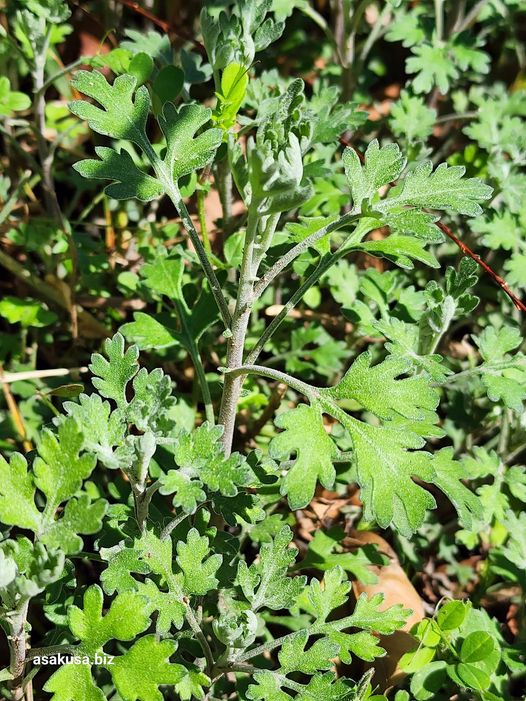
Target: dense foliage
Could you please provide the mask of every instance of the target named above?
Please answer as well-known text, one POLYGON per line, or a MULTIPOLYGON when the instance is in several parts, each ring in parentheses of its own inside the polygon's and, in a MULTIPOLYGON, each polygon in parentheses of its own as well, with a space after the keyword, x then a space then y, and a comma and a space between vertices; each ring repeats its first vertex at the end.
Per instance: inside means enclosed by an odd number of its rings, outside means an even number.
POLYGON ((331 701, 519 700, 526 694, 526 467, 526 359, 524 349, 526 108, 523 0, 331 0, 228 0, 199 3, 12 0, 0 12, 1 233, 0 366, 0 617, 6 659, 0 671, 0 694, 11 701, 158 701, 162 700, 331 701))

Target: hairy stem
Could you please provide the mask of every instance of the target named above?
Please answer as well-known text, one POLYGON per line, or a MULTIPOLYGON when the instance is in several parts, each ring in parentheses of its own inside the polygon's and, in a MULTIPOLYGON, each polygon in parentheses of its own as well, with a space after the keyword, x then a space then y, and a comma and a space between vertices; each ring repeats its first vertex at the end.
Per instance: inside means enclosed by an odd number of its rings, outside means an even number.
POLYGON ((210 676, 214 667, 215 663, 212 651, 204 633, 201 628, 200 624, 190 606, 189 600, 184 596, 181 588, 171 570, 166 572, 165 577, 170 591, 176 595, 185 606, 186 610, 185 614, 185 618, 200 645, 206 660, 206 673, 210 676))
POLYGON ((51 30, 49 28, 42 51, 35 53, 33 77, 35 95, 34 100, 34 110, 37 144, 42 174, 42 182, 47 213, 65 229, 65 223, 56 195, 52 173, 53 158, 50 154, 44 134, 46 126, 45 109, 46 105, 44 84, 46 57, 49 44, 51 30))
POLYGON ((459 33, 468 29, 471 25, 475 23, 480 13, 484 7, 488 4, 490 0, 479 0, 473 7, 465 17, 459 26, 455 28, 455 31, 459 33))
MULTIPOLYGON (((242 366, 243 360, 245 339, 253 301, 261 296, 266 288, 272 281, 286 266, 317 241, 333 231, 358 219, 361 215, 352 213, 346 214, 312 234, 291 249, 257 282, 256 277, 264 253, 268 248, 279 219, 277 215, 269 215, 263 226, 263 233, 257 237, 257 210, 255 205, 249 213, 249 223, 240 278, 238 297, 232 325, 232 337, 229 342, 225 380, 219 422, 225 426, 223 443, 227 456, 231 450, 235 423, 236 409, 244 377, 238 370, 242 366)), ((266 341, 285 317, 281 315, 269 333, 263 335, 256 347, 248 356, 251 361, 257 357, 266 341)), ((321 275, 330 266, 328 259, 323 267, 314 271, 321 275)), ((284 379, 273 374, 274 379, 282 380, 291 386, 289 380, 296 381, 288 376, 284 379)), ((308 281, 310 286, 316 278, 310 276, 308 281)), ((338 258, 331 257, 330 265, 338 258)), ((300 300, 295 297, 294 305, 300 300)), ((252 367, 250 362, 244 367, 252 367)))
POLYGON ((18 609, 11 614, 7 619, 9 634, 8 638, 10 654, 10 672, 13 678, 9 683, 12 701, 23 701, 24 697, 24 692, 23 683, 26 658, 26 647, 27 643, 26 622, 29 603, 29 599, 25 599, 18 609))
POLYGON ((217 186, 222 210, 223 228, 224 233, 227 234, 231 232, 233 213, 233 201, 232 190, 233 186, 232 177, 228 157, 226 157, 217 163, 216 173, 217 177, 217 186))
POLYGON ((210 646, 191 608, 187 605, 185 617, 201 647, 205 656, 207 668, 207 674, 211 675, 215 662, 210 646))
POLYGON ((164 540, 169 537, 173 530, 190 515, 186 513, 182 513, 177 516, 170 521, 163 529, 160 534, 160 540, 164 540))
POLYGON ((237 378, 250 374, 255 374, 282 382, 309 398, 317 398, 318 394, 316 388, 308 384, 281 371, 263 366, 246 364, 241 366, 225 370, 225 376, 237 378))
POLYGON ((33 648, 27 651, 26 660, 32 660, 38 657, 50 656, 54 655, 63 654, 72 654, 75 650, 77 646, 71 645, 67 645, 64 644, 60 645, 56 645, 38 648, 33 648))
MULTIPOLYGON (((245 339, 253 303, 255 298, 254 293, 255 274, 254 265, 254 250, 258 225, 257 207, 253 206, 249 212, 249 216, 239 282, 238 292, 231 330, 232 334, 228 341, 227 358, 227 368, 232 369, 241 365, 243 361, 245 339)), ((243 379, 241 375, 226 375, 225 379, 219 416, 219 423, 225 427, 222 439, 225 452, 227 456, 231 453, 234 431, 237 405, 241 390, 243 379)))

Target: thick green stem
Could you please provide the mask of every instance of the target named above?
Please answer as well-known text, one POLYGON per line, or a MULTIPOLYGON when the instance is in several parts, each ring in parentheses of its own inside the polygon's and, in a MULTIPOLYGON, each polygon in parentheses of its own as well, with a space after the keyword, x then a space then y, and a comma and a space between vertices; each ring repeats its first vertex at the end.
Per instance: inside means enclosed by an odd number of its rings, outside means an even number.
POLYGON ((494 374, 498 375, 503 370, 519 366, 516 359, 504 361, 487 365, 481 365, 461 371, 457 373, 448 376, 443 381, 431 383, 435 386, 448 387, 454 386, 457 381, 480 374, 494 374))
POLYGON ((45 110, 46 105, 44 84, 46 58, 50 39, 51 29, 49 29, 41 52, 35 53, 33 79, 35 96, 33 109, 35 120, 37 144, 42 174, 42 183, 47 212, 65 231, 67 227, 56 196, 52 172, 53 156, 48 147, 44 134, 46 125, 45 110))
POLYGON ((201 647, 205 656, 207 668, 207 674, 211 674, 215 664, 213 654, 206 638, 190 606, 187 606, 185 617, 201 647))
POLYGON ((55 655, 62 654, 73 654, 77 646, 71 645, 55 645, 51 646, 37 648, 33 648, 27 651, 26 660, 32 660, 38 657, 42 657, 55 655))
MULTIPOLYGON (((360 627, 370 631, 372 629, 362 621, 354 613, 337 621, 327 623, 323 622, 314 623, 309 627, 302 629, 312 636, 316 635, 327 634, 333 631, 341 631, 353 627, 360 627)), ((299 631, 295 631, 284 636, 269 641, 247 651, 243 652, 237 656, 233 663, 238 664, 273 650, 283 645, 284 642, 293 638, 297 635, 299 631)))
POLYGON ((169 537, 174 529, 187 518, 190 516, 186 513, 182 513, 177 516, 170 521, 163 529, 160 534, 160 540, 164 540, 169 537))

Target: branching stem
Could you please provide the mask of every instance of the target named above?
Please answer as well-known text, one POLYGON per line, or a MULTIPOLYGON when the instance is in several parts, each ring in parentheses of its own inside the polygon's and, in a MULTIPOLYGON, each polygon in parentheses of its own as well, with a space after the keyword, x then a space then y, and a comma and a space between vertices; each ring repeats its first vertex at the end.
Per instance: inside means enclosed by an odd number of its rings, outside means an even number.
POLYGON ((297 244, 281 257, 261 278, 254 288, 254 295, 256 299, 261 296, 265 290, 282 271, 299 256, 323 237, 359 219, 362 215, 350 212, 345 214, 335 221, 328 224, 312 234, 297 244))
POLYGON ((291 297, 265 330, 255 345, 246 358, 246 364, 254 364, 268 341, 277 330, 286 317, 290 312, 303 298, 308 290, 342 257, 352 249, 347 247, 345 243, 334 253, 325 255, 320 261, 318 265, 291 297))

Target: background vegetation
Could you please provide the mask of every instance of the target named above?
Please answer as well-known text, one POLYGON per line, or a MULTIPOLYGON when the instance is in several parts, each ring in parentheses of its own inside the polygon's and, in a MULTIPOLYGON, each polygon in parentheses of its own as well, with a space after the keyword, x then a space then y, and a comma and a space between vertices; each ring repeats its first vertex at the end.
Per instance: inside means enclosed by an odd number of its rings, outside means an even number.
POLYGON ((521 0, 246 0, 209 2, 202 17, 200 2, 7 0, 0 13, 0 293, 0 568, 2 691, 5 698, 65 701, 191 699, 339 700, 352 699, 473 699, 512 701, 525 698, 526 458, 524 323, 526 276, 526 53, 526 4, 521 0), (104 647, 118 667, 33 665, 30 658, 55 650, 91 657, 104 647), (141 114, 135 86, 150 98, 150 115, 141 114), (252 273, 245 267, 250 240, 252 273))

